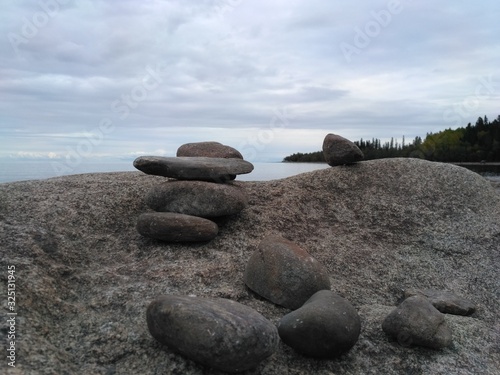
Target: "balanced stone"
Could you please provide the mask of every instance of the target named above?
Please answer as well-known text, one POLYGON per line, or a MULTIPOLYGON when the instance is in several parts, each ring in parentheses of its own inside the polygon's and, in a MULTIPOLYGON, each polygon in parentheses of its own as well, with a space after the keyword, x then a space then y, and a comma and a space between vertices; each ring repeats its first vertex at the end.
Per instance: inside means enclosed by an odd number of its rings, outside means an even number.
POLYGON ((204 365, 227 372, 240 372, 254 368, 262 361, 274 353, 277 348, 279 339, 275 325, 253 309, 231 300, 219 298, 208 298, 166 295, 158 298, 152 302, 147 309, 147 325, 152 336, 161 343, 167 345, 170 349, 204 365))
POLYGON ((450 292, 430 289, 421 290, 415 289, 409 289, 404 292, 405 299, 415 295, 423 295, 431 302, 433 306, 441 312, 450 314, 467 316, 473 314, 476 310, 474 303, 455 294, 450 292))
POLYGON ((164 241, 175 242, 187 242, 208 241, 214 238, 218 232, 218 228, 217 224, 207 219, 194 216, 167 212, 142 213, 138 219, 136 227, 139 233, 144 236, 164 241))
POLYGON ((229 146, 222 144, 218 142, 196 142, 194 143, 188 143, 183 145, 178 148, 176 156, 181 157, 201 157, 224 158, 236 158, 243 159, 242 154, 237 150, 229 146))
POLYGON ((316 260, 307 252, 294 243, 282 237, 273 235, 265 238, 261 241, 257 249, 251 256, 247 264, 244 274, 244 280, 247 286, 255 292, 274 303, 292 309, 297 309, 316 292, 321 290, 330 289, 330 282, 328 273, 324 266, 316 260))
POLYGON ((250 173, 254 168, 252 164, 246 161, 235 158, 219 158, 197 157, 171 157, 149 156, 141 156, 134 160, 134 167, 147 174, 156 175, 184 180, 197 180, 217 182, 223 182, 234 179, 236 175, 250 173))
POLYGON ((278 332, 283 342, 302 354, 308 356, 320 358, 334 358, 351 349, 358 340, 361 328, 360 318, 356 310, 349 301, 330 291, 324 290, 316 293, 298 309, 284 316, 280 321, 278 327, 278 332))
POLYGON ((387 334, 397 339, 402 346, 418 345, 438 349, 446 347, 450 345, 452 341, 452 333, 445 321, 444 315, 440 312, 430 303, 428 299, 422 296, 416 295, 405 300, 385 318, 382 325, 382 329, 387 334))
POLYGON ((248 202, 248 199, 244 189, 233 184, 219 184, 210 182, 198 181, 167 181, 167 182, 154 186, 145 197, 146 204, 155 211, 166 212, 174 212, 202 217, 216 217, 235 214, 244 209, 248 202))
POLYGON ((323 144, 323 154, 326 162, 331 166, 350 164, 360 161, 364 158, 363 152, 354 143, 343 137, 333 134, 328 134, 325 138, 323 144))

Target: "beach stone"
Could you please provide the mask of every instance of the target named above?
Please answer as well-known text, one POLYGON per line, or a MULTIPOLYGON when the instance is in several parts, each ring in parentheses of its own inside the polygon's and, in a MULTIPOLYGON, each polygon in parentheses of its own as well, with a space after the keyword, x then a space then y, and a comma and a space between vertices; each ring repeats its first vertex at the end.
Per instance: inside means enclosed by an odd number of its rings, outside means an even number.
POLYGON ((206 366, 231 373, 245 371, 253 368, 276 351, 279 339, 276 327, 268 320, 254 309, 231 300, 220 298, 207 298, 184 296, 165 295, 156 299, 147 307, 147 325, 152 336, 161 343, 167 345, 170 349, 206 366))
POLYGON ((474 303, 455 294, 450 292, 430 289, 421 290, 419 289, 407 289, 404 293, 404 297, 407 298, 417 295, 421 295, 426 297, 436 309, 443 313, 467 316, 472 315, 476 310, 474 303))
POLYGON ((156 175, 184 180, 196 180, 216 182, 223 182, 235 179, 236 175, 249 173, 253 170, 254 166, 249 162, 235 158, 219 158, 197 157, 171 157, 149 156, 141 156, 134 160, 133 164, 135 168, 147 174, 156 175))
POLYGON ((244 188, 229 184, 219 184, 210 182, 198 181, 169 181, 155 186, 147 194, 145 200, 147 205, 153 210, 163 212, 172 212, 203 217, 217 217, 235 214, 244 209, 248 202, 248 198, 245 192, 244 188))
POLYGON ((361 323, 360 318, 356 310, 349 301, 328 290, 323 290, 316 293, 305 302, 303 306, 283 317, 278 324, 278 333, 283 342, 301 354, 312 357, 321 358, 332 358, 336 357, 352 348, 357 341, 361 330, 361 323))
POLYGON ((452 333, 445 320, 444 315, 433 306, 428 299, 420 295, 416 295, 406 299, 394 310, 386 317, 382 324, 382 328, 385 333, 397 339, 402 346, 418 345, 438 349, 446 347, 450 345, 452 341, 452 333))
POLYGON ((201 157, 224 158, 236 158, 243 159, 242 154, 237 150, 229 146, 222 144, 218 142, 196 142, 194 143, 188 143, 183 145, 178 148, 176 156, 181 157, 201 157))
POLYGON ((167 212, 142 213, 138 219, 136 227, 138 232, 143 236, 170 242, 189 242, 208 241, 214 238, 218 232, 218 228, 217 224, 207 219, 194 216, 167 212))
POLYGON ((263 239, 258 246, 257 250, 252 254, 246 266, 244 277, 245 284, 256 293, 276 304, 292 309, 297 309, 315 293, 321 290, 330 289, 331 285, 326 268, 316 260, 306 251, 294 243, 280 236, 272 235, 263 239))
POLYGON ((338 135, 329 133, 326 136, 323 143, 323 152, 325 160, 330 166, 334 166, 348 164, 356 163, 364 158, 364 154, 354 143, 347 139, 338 135))

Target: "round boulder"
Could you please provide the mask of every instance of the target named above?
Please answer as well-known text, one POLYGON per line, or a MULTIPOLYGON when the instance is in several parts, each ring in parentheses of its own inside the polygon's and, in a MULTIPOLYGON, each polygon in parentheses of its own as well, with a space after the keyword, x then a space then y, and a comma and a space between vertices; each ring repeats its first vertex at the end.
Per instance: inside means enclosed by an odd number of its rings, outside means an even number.
POLYGON ((187 242, 208 241, 214 238, 218 232, 218 228, 217 224, 207 219, 194 216, 167 212, 155 212, 153 213, 144 213, 139 216, 136 227, 139 233, 144 236, 164 241, 173 242, 187 242))
POLYGON ((243 188, 230 184, 221 184, 199 181, 169 181, 153 187, 146 196, 146 203, 151 209, 161 212, 172 212, 203 217, 217 217, 235 214, 244 209, 248 202, 248 199, 243 188))
POLYGON ((360 318, 356 310, 349 301, 330 291, 324 290, 316 293, 298 309, 284 316, 280 321, 278 327, 279 335, 284 343, 303 355, 319 358, 332 358, 336 357, 352 348, 358 339, 361 328, 360 318))
POLYGON ((397 339, 402 346, 418 345, 438 349, 446 347, 450 345, 452 341, 452 333, 445 320, 444 315, 435 308, 428 299, 420 295, 416 295, 405 300, 383 320, 382 328, 385 333, 397 339))
POLYGON ((183 145, 178 148, 176 156, 181 157, 201 157, 224 158, 236 158, 243 159, 242 154, 237 150, 229 146, 222 144, 218 142, 196 142, 194 143, 188 143, 183 145))
POLYGON ((265 238, 261 241, 257 249, 251 256, 247 264, 244 274, 244 281, 248 287, 258 294, 276 304, 292 309, 297 309, 316 292, 320 290, 330 289, 330 282, 328 273, 325 267, 304 250, 294 243, 282 237, 273 235, 265 238))
POLYGON ((147 309, 147 325, 152 336, 161 343, 167 345, 170 349, 204 365, 220 370, 233 373, 252 369, 275 352, 279 339, 275 325, 253 309, 231 300, 219 298, 206 298, 168 295, 155 299, 147 309))
POLYGON ((323 144, 323 152, 325 160, 330 166, 335 166, 339 165, 352 164, 361 160, 364 158, 364 154, 354 143, 347 139, 338 135, 332 134, 328 134, 325 138, 323 144))

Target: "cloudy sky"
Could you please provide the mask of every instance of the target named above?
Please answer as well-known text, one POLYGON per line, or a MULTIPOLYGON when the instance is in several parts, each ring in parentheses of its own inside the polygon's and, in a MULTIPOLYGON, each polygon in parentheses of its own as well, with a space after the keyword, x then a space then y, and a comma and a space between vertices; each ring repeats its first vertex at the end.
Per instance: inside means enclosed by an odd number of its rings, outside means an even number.
POLYGON ((499 115, 500 79, 500 3, 496 0, 467 1, 393 0, 330 0, 80 0, 3 1, 0 17, 0 158, 45 158, 56 160, 107 158, 128 159, 147 154, 173 156, 182 143, 213 140, 238 148, 250 161, 277 161, 294 152, 319 151, 326 133, 336 133, 353 140, 390 137, 412 139, 428 132, 463 126, 485 115, 493 119, 499 115))

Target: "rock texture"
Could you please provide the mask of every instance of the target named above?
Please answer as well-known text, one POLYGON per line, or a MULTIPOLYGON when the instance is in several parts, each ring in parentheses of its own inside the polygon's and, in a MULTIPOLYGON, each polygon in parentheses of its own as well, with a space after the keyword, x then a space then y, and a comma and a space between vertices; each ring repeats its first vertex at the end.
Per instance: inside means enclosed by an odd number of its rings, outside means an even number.
POLYGON ((445 291, 441 291, 430 289, 421 290, 417 289, 409 289, 404 291, 404 297, 407 298, 418 295, 425 296, 432 304, 436 309, 443 313, 468 316, 473 314, 476 310, 476 307, 473 302, 468 300, 453 293, 445 291))
POLYGON ((218 234, 218 228, 217 224, 207 219, 194 216, 168 212, 148 212, 140 215, 137 221, 137 229, 140 234, 144 236, 159 240, 173 242, 187 242, 210 241, 218 234))
POLYGON ((334 134, 328 134, 324 140, 322 149, 325 160, 330 166, 334 166, 352 164, 362 160, 364 156, 363 152, 351 141, 341 136, 334 134))
POLYGON ((219 374, 167 349, 151 336, 145 323, 145 314, 150 301, 163 294, 190 295, 227 298, 253 308, 275 324, 290 311, 255 296, 245 285, 242 279, 246 264, 262 239, 269 234, 280 235, 298 244, 324 265, 330 276, 333 290, 351 302, 361 318, 361 333, 355 347, 334 361, 317 360, 299 355, 285 344, 279 343, 276 353, 254 371, 263 375, 286 374, 337 374, 427 374, 496 375, 500 366, 500 315, 498 305, 498 270, 500 266, 500 194, 482 177, 463 168, 413 159, 384 159, 325 169, 285 179, 266 182, 233 182, 246 188, 250 203, 235 219, 217 219, 219 234, 211 242, 191 244, 164 243, 140 236, 135 227, 138 216, 148 210, 143 198, 149 189, 165 179, 136 172, 78 175, 39 181, 0 184, 0 294, 6 296, 7 265, 15 264, 18 270, 18 362, 14 374, 38 375, 53 374, 219 374), (419 347, 403 347, 388 338, 380 327, 384 319, 398 304, 403 291, 410 288, 449 290, 476 303, 477 310, 473 317, 446 315, 447 324, 453 332, 453 345, 438 351, 419 347))
POLYGON ((357 341, 361 330, 361 322, 357 312, 350 302, 338 295, 328 290, 323 290, 316 293, 298 309, 284 316, 279 322, 278 331, 282 341, 304 355, 317 358, 335 358, 352 348, 357 341))
POLYGON ((441 313, 432 305, 428 299, 422 296, 412 296, 404 301, 386 317, 382 324, 383 331, 393 337, 403 346, 418 345, 428 347, 435 349, 440 349, 449 346, 452 341, 452 333, 445 320, 445 315, 441 313))
POLYGON ((303 249, 296 244, 280 236, 273 235, 265 237, 250 258, 245 269, 244 280, 247 286, 258 294, 272 302, 291 309, 296 309, 300 307, 315 293, 321 290, 330 289, 330 281, 326 268, 303 249))
POLYGON ((179 147, 177 151, 176 156, 181 157, 201 157, 224 158, 236 158, 243 159, 242 154, 237 150, 229 146, 222 144, 218 142, 202 142, 188 143, 183 145, 179 147))
POLYGON ((274 353, 277 347, 279 339, 276 328, 272 323, 252 308, 230 300, 219 298, 215 299, 168 295, 157 298, 147 308, 147 324, 150 332, 153 337, 173 350, 193 360, 209 367, 232 373, 240 372, 254 368, 262 361, 274 353))
POLYGON ((196 157, 172 157, 150 156, 140 156, 134 160, 133 164, 135 168, 147 174, 173 178, 181 180, 196 180, 214 182, 224 182, 235 179, 236 175, 250 173, 254 168, 252 164, 244 160, 233 158, 228 159, 222 158, 196 157))
POLYGON ((248 202, 248 197, 244 190, 240 187, 229 183, 221 184, 199 181, 167 181, 152 188, 147 194, 145 198, 146 203, 152 210, 163 212, 172 212, 208 218, 224 216, 236 214, 245 208, 248 202))

